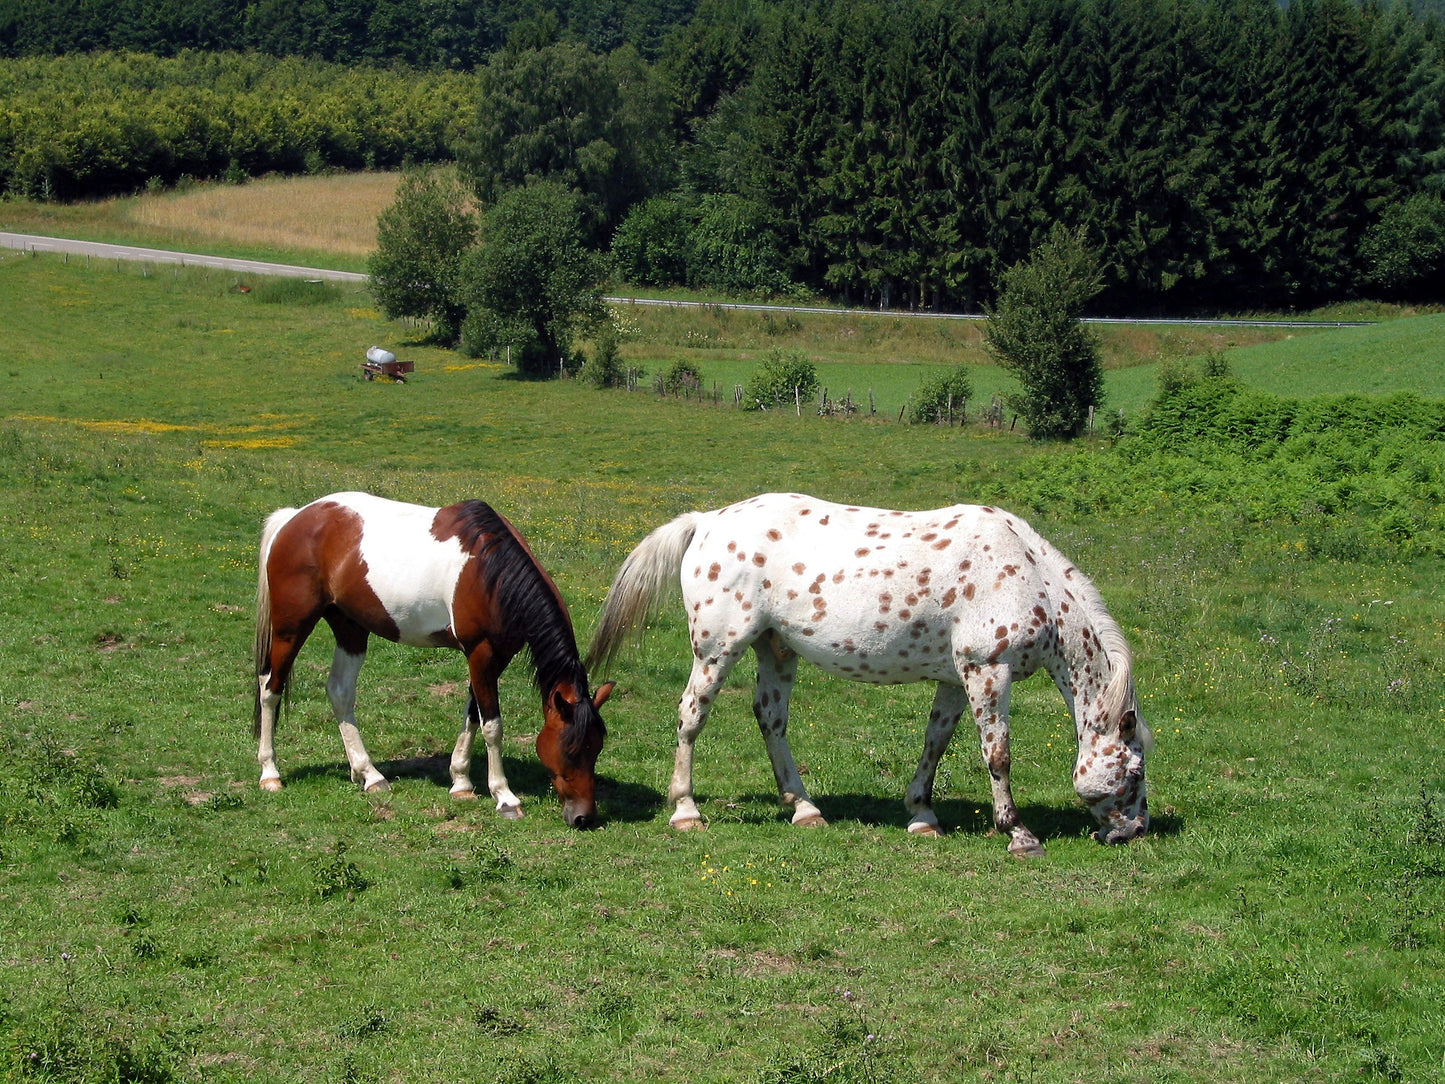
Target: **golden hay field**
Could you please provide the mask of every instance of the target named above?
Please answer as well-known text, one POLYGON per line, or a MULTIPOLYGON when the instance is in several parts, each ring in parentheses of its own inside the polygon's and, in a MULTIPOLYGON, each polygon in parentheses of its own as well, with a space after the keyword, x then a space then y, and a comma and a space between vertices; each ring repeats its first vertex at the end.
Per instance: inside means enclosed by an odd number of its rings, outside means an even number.
POLYGON ((289 250, 316 250, 363 258, 375 248, 377 215, 392 202, 399 175, 393 171, 302 177, 266 177, 241 186, 209 185, 180 192, 143 196, 130 201, 125 218, 133 225, 179 237, 194 236, 246 246, 258 246, 289 250))

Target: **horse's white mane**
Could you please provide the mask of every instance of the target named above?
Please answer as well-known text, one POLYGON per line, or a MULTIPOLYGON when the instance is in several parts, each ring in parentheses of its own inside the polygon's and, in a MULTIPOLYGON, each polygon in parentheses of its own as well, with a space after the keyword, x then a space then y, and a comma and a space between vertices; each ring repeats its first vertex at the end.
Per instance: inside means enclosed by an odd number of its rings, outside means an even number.
MULTIPOLYGON (((1102 697, 1102 705, 1107 719, 1117 723, 1127 711, 1133 709, 1138 716, 1135 688, 1132 675, 1132 652, 1121 628, 1109 612, 1098 589, 1090 578, 1072 562, 1028 525, 1016 519, 1014 524, 1028 528, 1026 532, 1020 532, 1026 542, 1051 564, 1056 577, 1067 580, 1070 589, 1081 602, 1110 663, 1111 675, 1102 697)), ((1140 716, 1138 724, 1145 744, 1152 744, 1152 736, 1140 716)))

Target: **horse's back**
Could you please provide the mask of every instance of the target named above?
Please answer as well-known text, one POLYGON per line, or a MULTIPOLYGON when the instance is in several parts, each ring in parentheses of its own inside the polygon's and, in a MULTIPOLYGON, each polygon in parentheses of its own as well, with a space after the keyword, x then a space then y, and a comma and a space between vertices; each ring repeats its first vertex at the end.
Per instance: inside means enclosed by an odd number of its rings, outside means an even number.
POLYGON ((753 637, 772 627, 799 654, 825 669, 860 680, 885 683, 921 680, 958 680, 958 664, 1008 659, 1026 667, 1037 662, 1036 642, 1048 635, 1053 615, 1045 583, 1052 559, 1048 545, 1018 517, 990 506, 958 505, 923 511, 903 511, 839 504, 791 494, 766 494, 702 517, 681 571, 684 594, 695 630, 736 629, 738 636, 753 637))
POLYGON ((343 492, 322 497, 300 509, 276 535, 269 561, 275 578, 288 578, 299 586, 307 578, 318 597, 377 633, 405 643, 429 645, 450 626, 454 592, 460 572, 468 557, 457 538, 439 539, 432 528, 439 510, 356 492, 343 492))

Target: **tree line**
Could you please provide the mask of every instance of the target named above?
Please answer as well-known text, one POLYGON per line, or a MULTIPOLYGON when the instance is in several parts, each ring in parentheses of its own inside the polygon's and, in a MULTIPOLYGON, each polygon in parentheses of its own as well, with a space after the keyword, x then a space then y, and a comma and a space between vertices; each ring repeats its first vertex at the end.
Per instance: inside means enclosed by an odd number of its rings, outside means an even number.
POLYGON ((968 309, 991 300, 1002 271, 1024 257, 1056 223, 1085 230, 1100 250, 1104 304, 1179 308, 1310 303, 1361 289, 1418 288, 1437 270, 1445 216, 1445 36, 1438 21, 1417 19, 1404 7, 1359 6, 1346 0, 1296 0, 1283 10, 1271 0, 907 0, 820 3, 763 9, 735 0, 714 0, 677 37, 662 63, 675 95, 684 148, 666 208, 638 209, 658 225, 619 231, 634 276, 648 275, 669 223, 705 220, 719 199, 735 200, 767 247, 754 262, 774 260, 785 277, 856 303, 968 309), (1436 262, 1394 270, 1394 281, 1368 282, 1405 249, 1424 246, 1436 262))
POLYGON ((300 0, 0 0, 0 58, 102 51, 141 52, 167 56, 190 50, 251 52, 318 59, 344 64, 401 62, 414 67, 471 70, 504 45, 517 25, 539 18, 554 20, 573 38, 605 53, 629 43, 647 56, 655 56, 668 32, 691 16, 694 0, 479 0, 327 0, 323 3, 300 0))
POLYGON ((267 173, 302 173, 328 169, 357 170, 450 159, 474 101, 474 78, 457 73, 378 69, 251 54, 188 52, 167 59, 146 54, 104 53, 0 61, 0 193, 47 200, 67 200, 133 192, 147 186, 171 186, 188 179, 242 179, 267 173))
MULTIPOLYGON (((771 294, 810 291, 868 306, 972 310, 993 303, 1004 274, 1061 225, 1086 237, 1097 254, 1101 287, 1092 307, 1176 311, 1306 305, 1359 294, 1436 295, 1445 269, 1445 30, 1403 6, 1327 0, 1042 0, 701 0, 694 11, 654 9, 654 44, 596 48, 579 30, 581 5, 518 16, 475 73, 192 51, 165 58, 103 53, 0 61, 0 183, 9 191, 69 198, 175 178, 456 159, 462 179, 484 207, 544 179, 577 196, 584 244, 610 254, 625 281, 771 294)), ((264 10, 338 19, 353 7, 268 0, 243 7, 247 20, 264 10)), ((462 19, 461 5, 430 4, 427 19, 462 19)), ((60 2, 9 7, 12 30, 19 10, 60 11, 60 2)), ((356 1, 377 28, 382 0, 356 1)))

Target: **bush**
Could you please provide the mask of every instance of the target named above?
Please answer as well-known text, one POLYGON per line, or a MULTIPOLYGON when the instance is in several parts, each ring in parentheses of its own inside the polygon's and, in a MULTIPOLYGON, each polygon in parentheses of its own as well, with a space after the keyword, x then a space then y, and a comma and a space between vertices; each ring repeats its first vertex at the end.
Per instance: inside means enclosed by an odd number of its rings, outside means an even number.
POLYGON ((1445 200, 1432 194, 1418 193, 1404 202, 1387 206, 1378 223, 1367 232, 1361 242, 1360 252, 1369 282, 1391 296, 1427 295, 1445 271, 1445 200))
POLYGON ((960 365, 950 372, 934 376, 924 381, 909 401, 908 418, 915 424, 938 423, 955 418, 963 422, 966 402, 972 395, 972 386, 965 366, 960 365))
POLYGON ((513 362, 524 375, 546 379, 570 368, 573 338, 601 325, 608 317, 600 294, 610 269, 605 257, 584 247, 580 201, 576 194, 556 182, 544 181, 507 192, 487 213, 482 228, 483 243, 469 251, 460 274, 468 312, 460 330, 462 351, 477 357, 510 348, 513 362))
POLYGON ((581 380, 598 388, 622 387, 626 379, 626 372, 618 346, 618 337, 615 329, 610 322, 604 322, 600 325, 595 341, 596 353, 582 364, 579 375, 581 380))
POLYGON ((367 264, 373 293, 384 314, 391 319, 410 317, 431 321, 435 340, 447 346, 456 342, 466 309, 462 296, 461 274, 466 255, 476 241, 478 222, 469 208, 469 197, 453 177, 424 169, 404 172, 392 204, 379 215, 377 223, 377 248, 367 264))
POLYGON ((734 293, 768 296, 788 293, 792 286, 778 239, 778 229, 768 208, 757 201, 734 195, 709 195, 701 200, 689 245, 689 281, 692 285, 734 293))
POLYGON ((670 395, 684 395, 694 393, 700 393, 703 381, 701 371, 697 365, 689 361, 680 359, 673 362, 661 377, 663 389, 670 395))
POLYGON ((815 366, 800 353, 774 350, 768 353, 749 378, 745 388, 742 405, 745 410, 766 410, 792 404, 797 400, 811 399, 818 389, 819 383, 815 366))

